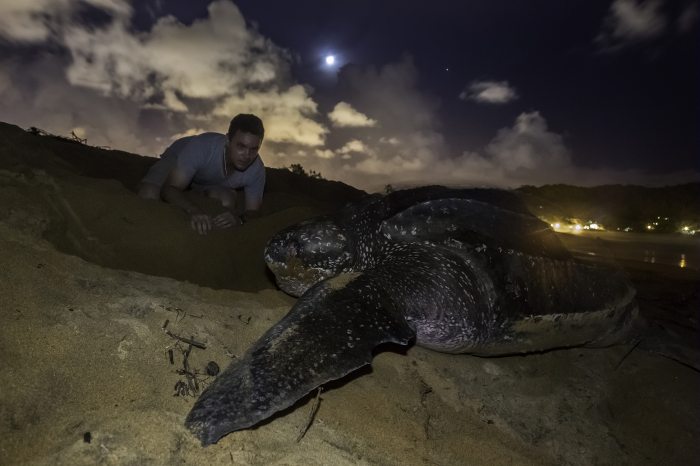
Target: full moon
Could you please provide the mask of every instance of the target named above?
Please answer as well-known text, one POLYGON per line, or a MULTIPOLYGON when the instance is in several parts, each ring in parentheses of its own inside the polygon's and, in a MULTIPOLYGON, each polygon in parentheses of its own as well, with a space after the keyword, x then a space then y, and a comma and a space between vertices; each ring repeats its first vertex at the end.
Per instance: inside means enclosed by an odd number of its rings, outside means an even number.
POLYGON ((327 55, 325 58, 325 63, 330 66, 331 64, 332 66, 335 62, 335 56, 333 55, 327 55))

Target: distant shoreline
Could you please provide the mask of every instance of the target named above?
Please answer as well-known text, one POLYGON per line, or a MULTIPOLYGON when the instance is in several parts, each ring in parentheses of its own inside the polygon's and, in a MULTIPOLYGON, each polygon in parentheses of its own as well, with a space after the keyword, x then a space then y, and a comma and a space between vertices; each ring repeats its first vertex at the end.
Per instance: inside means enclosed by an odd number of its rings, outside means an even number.
POLYGON ((645 267, 664 268, 670 267, 679 270, 700 271, 700 238, 693 236, 676 233, 661 234, 657 233, 629 233, 613 231, 582 231, 578 233, 559 233, 559 236, 566 246, 575 253, 587 256, 597 256, 623 262, 630 266, 641 265, 645 267))

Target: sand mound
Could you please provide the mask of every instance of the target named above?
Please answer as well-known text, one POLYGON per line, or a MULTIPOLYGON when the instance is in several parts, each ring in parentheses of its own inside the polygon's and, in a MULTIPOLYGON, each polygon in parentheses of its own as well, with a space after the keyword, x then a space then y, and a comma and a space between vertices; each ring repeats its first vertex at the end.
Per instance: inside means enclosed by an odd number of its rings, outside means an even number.
MULTIPOLYGON (((190 229, 185 213, 163 203, 142 201, 133 194, 134 187, 154 160, 122 152, 105 150, 53 137, 34 135, 14 126, 0 123, 0 175, 5 198, 6 218, 12 217, 14 223, 31 223, 42 217, 42 236, 60 250, 103 266, 174 278, 211 287, 254 291, 275 286, 262 259, 262 251, 268 239, 281 228, 312 216, 332 210, 362 196, 363 192, 342 184, 295 175, 285 170, 269 169, 265 200, 261 217, 240 228, 216 231, 206 236, 198 235, 190 229), (16 206, 24 206, 24 213, 16 206)), ((192 194, 191 198, 209 212, 218 213, 221 209, 216 203, 192 194)))

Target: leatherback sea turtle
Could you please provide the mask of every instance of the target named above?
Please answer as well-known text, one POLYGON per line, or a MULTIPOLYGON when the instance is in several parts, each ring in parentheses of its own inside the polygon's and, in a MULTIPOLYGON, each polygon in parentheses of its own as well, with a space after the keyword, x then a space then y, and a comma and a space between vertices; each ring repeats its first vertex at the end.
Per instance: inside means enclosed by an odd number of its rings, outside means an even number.
POLYGON ((320 385, 343 376, 371 362, 373 349, 386 341, 406 345, 412 342, 438 351, 488 356, 537 351, 574 346, 604 346, 617 342, 630 327, 637 312, 634 289, 620 269, 583 262, 573 258, 547 225, 527 212, 512 193, 495 190, 456 190, 439 187, 426 187, 369 197, 330 216, 320 217, 283 230, 269 241, 264 256, 281 289, 300 298, 287 315, 265 333, 242 358, 235 361, 202 393, 185 422, 204 445, 214 443, 228 433, 254 425, 289 406, 320 385))

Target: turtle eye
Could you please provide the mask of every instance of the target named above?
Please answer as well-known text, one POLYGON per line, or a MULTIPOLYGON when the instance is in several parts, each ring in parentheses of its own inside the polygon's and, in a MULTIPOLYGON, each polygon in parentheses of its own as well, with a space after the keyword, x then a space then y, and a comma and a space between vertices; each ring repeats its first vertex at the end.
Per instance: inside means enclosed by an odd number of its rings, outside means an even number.
POLYGON ((301 255, 302 247, 298 241, 294 239, 289 241, 286 250, 287 256, 292 257, 297 257, 301 255))

